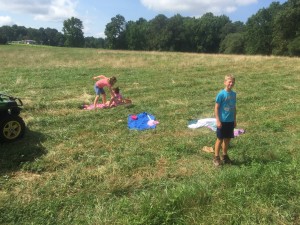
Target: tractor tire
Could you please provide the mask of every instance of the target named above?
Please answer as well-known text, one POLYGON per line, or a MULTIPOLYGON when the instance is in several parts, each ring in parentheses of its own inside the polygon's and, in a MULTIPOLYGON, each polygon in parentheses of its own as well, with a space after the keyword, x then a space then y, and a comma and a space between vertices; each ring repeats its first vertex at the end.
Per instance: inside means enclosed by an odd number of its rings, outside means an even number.
POLYGON ((0 120, 0 142, 12 142, 24 136, 25 130, 25 123, 21 117, 14 115, 9 115, 0 120))

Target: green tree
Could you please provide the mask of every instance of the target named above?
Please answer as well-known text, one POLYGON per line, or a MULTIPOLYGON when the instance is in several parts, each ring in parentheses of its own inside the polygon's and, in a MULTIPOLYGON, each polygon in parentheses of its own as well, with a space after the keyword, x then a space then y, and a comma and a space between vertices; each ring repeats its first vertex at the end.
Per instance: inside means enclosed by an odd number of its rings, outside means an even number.
POLYGON ((225 39, 227 35, 235 33, 240 33, 244 32, 245 28, 245 24, 243 22, 239 21, 237 21, 233 23, 231 21, 227 23, 221 28, 221 32, 220 35, 221 41, 225 39))
POLYGON ((65 41, 65 46, 70 47, 84 47, 84 43, 83 26, 82 22, 80 19, 73 17, 69 19, 68 19, 63 22, 63 30, 65 41))
POLYGON ((153 19, 149 21, 149 28, 147 36, 147 42, 149 46, 149 50, 159 50, 157 51, 164 50, 169 50, 168 46, 167 46, 169 39, 169 32, 168 34, 167 28, 168 18, 164 15, 163 14, 159 14, 153 19))
POLYGON ((40 42, 38 42, 39 40, 39 31, 37 29, 33 28, 28 28, 27 31, 27 38, 25 39, 34 40, 38 43, 40 42))
POLYGON ((226 24, 230 22, 229 18, 226 16, 215 16, 211 13, 206 13, 199 19, 198 19, 196 28, 195 33, 195 40, 197 48, 197 52, 214 53, 215 53, 219 52, 219 48, 221 40, 221 33, 222 29, 226 24))
POLYGON ((148 23, 144 18, 140 18, 139 20, 135 22, 131 21, 128 22, 126 26, 126 41, 128 49, 133 50, 148 50, 147 38, 148 28, 148 23))
POLYGON ((126 22, 125 18, 121 15, 117 14, 116 17, 111 18, 111 22, 107 24, 105 29, 106 41, 108 48, 113 49, 126 49, 125 35, 126 22))
POLYGON ((14 40, 13 37, 13 31, 11 27, 9 26, 2 26, 0 29, 0 35, 2 40, 2 44, 5 44, 10 41, 14 40))
POLYGON ((45 31, 45 33, 47 37, 47 43, 45 44, 52 46, 58 46, 61 38, 61 36, 57 34, 60 33, 55 29, 50 28, 46 28, 45 31))
POLYGON ((240 32, 241 33, 231 33, 227 35, 220 45, 220 51, 221 53, 230 54, 243 54, 244 52, 244 42, 245 44, 244 38, 244 34, 240 32))
POLYGON ((300 56, 300 35, 297 36, 299 37, 297 37, 290 42, 287 47, 288 47, 289 55, 294 56, 300 56))
POLYGON ((105 42, 106 41, 102 38, 88 37, 86 37, 85 40, 85 47, 88 48, 104 48, 105 42))
POLYGON ((3 44, 1 45, 6 44, 7 44, 7 39, 5 35, 1 32, 1 28, 0 30, 0 44, 3 44))
POLYGON ((44 28, 40 27, 42 28, 39 28, 38 33, 39 31, 38 42, 43 45, 49 45, 49 41, 47 40, 49 40, 44 28))
POLYGON ((197 50, 197 41, 196 43, 197 37, 195 36, 195 32, 197 28, 197 19, 189 17, 185 17, 187 18, 184 18, 183 25, 184 30, 185 40, 183 48, 183 51, 194 52, 198 51, 197 50))
POLYGON ((180 15, 178 14, 168 19, 167 26, 167 32, 169 37, 168 41, 169 40, 168 46, 169 50, 174 51, 183 51, 185 48, 186 39, 184 25, 184 18, 180 15))
POLYGON ((27 34, 27 30, 26 27, 22 26, 13 25, 12 28, 12 33, 13 31, 12 39, 10 40, 15 41, 20 41, 24 40, 27 34))
POLYGON ((257 54, 268 55, 272 54, 273 44, 272 46, 273 35, 274 19, 278 13, 280 9, 280 4, 277 2, 271 4, 269 8, 264 8, 259 10, 256 14, 249 18, 246 24, 246 46, 245 46, 247 54, 257 54))
POLYGON ((281 11, 276 15, 274 24, 274 28, 273 46, 274 44, 273 54, 278 55, 299 55, 299 50, 300 26, 300 0, 290 0, 284 4, 281 11))

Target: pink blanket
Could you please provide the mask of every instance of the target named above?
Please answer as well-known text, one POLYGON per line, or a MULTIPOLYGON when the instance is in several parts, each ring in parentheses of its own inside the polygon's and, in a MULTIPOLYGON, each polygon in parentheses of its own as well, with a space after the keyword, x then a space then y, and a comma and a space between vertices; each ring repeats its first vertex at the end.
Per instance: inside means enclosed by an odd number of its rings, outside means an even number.
MULTIPOLYGON (((83 109, 88 110, 90 110, 94 109, 94 105, 92 104, 90 105, 83 105, 83 109)), ((108 106, 104 104, 100 103, 102 104, 98 104, 97 103, 96 108, 102 109, 105 108, 108 108, 108 106)))
MULTIPOLYGON (((92 104, 88 105, 82 105, 80 108, 87 110, 92 110, 94 109, 94 105, 92 104)), ((127 106, 129 106, 133 103, 129 102, 131 103, 124 103, 118 104, 112 103, 111 107, 121 106, 122 105, 126 107, 127 106)), ((98 103, 96 106, 97 109, 111 108, 106 105, 107 104, 98 103)))

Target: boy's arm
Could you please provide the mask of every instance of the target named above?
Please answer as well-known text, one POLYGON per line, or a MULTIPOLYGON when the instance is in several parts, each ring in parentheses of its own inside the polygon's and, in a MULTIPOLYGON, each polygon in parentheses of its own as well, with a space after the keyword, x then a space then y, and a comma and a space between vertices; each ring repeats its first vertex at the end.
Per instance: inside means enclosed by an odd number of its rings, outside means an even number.
POLYGON ((234 113, 234 127, 238 126, 237 125, 236 118, 236 108, 235 106, 234 113))
POLYGON ((214 113, 215 113, 217 127, 220 128, 221 128, 221 124, 219 115, 219 111, 220 105, 217 103, 215 103, 214 113))

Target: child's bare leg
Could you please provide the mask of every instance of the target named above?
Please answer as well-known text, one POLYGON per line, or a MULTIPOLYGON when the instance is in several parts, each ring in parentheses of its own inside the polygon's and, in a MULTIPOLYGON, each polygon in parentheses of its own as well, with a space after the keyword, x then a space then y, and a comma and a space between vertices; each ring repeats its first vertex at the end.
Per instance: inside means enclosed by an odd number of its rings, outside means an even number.
POLYGON ((107 107, 111 107, 112 104, 115 103, 115 99, 114 98, 110 98, 112 99, 105 104, 109 106, 107 107))
POLYGON ((96 95, 94 102, 94 107, 96 110, 96 106, 100 96, 98 95, 96 95))
POLYGON ((223 139, 221 139, 217 138, 215 145, 215 156, 219 156, 221 146, 223 142, 223 139))
POLYGON ((230 138, 225 138, 223 142, 222 147, 223 155, 227 155, 228 148, 230 140, 230 138))
POLYGON ((106 94, 102 94, 102 103, 105 104, 106 104, 106 94))

